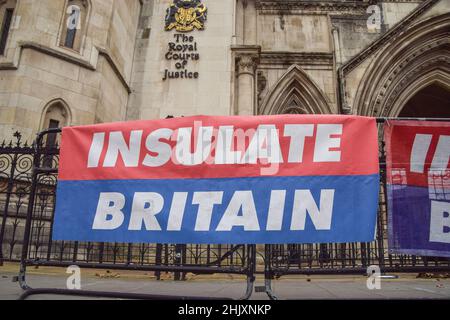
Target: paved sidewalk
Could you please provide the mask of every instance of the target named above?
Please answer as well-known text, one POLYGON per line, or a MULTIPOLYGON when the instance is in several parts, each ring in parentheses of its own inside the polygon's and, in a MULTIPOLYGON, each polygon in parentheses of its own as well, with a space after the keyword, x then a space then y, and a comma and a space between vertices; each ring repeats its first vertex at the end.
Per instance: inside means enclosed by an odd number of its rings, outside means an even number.
MULTIPOLYGON (((401 274, 398 279, 382 280, 381 290, 368 290, 366 286, 366 278, 346 276, 291 277, 273 281, 273 290, 280 299, 450 299, 450 279, 417 279, 412 275, 405 275, 401 274)), ((192 279, 184 282, 164 281, 157 281, 149 274, 120 274, 120 278, 114 278, 116 272, 106 273, 103 269, 102 274, 94 271, 82 273, 81 284, 83 290, 131 292, 145 294, 201 296, 214 297, 224 297, 238 299, 244 294, 246 286, 245 279, 241 278, 222 276, 212 276, 209 281, 207 277, 192 279), (106 276, 111 278, 102 278, 106 276)), ((34 288, 65 288, 67 276, 62 268, 58 271, 35 270, 31 268, 27 280, 28 284, 34 288)), ((17 299, 22 292, 18 284, 12 282, 13 277, 18 274, 9 267, 0 267, 0 299, 5 300, 17 299)), ((29 299, 82 299, 78 297, 69 297, 50 295, 33 296, 29 299)), ((268 299, 264 293, 254 293, 251 299, 268 299)), ((263 279, 258 278, 256 285, 263 285, 263 279)))

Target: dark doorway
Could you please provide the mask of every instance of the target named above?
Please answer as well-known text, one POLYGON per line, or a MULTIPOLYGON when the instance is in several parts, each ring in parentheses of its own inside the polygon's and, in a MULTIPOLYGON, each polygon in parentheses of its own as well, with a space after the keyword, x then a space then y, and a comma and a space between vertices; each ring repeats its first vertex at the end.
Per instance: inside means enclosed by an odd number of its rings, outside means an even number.
POLYGON ((436 84, 433 84, 420 91, 407 102, 398 117, 410 117, 433 118, 450 118, 450 91, 443 87, 436 84))

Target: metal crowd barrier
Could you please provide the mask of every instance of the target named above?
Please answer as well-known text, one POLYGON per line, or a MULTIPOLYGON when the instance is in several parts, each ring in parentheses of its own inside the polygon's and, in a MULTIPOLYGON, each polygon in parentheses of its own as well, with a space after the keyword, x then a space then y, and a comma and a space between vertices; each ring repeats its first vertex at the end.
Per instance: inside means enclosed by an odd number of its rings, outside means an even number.
MULTIPOLYGON (((184 280, 187 273, 202 274, 233 274, 246 276, 247 282, 243 299, 249 299, 253 292, 256 274, 264 274, 265 285, 256 289, 266 292, 270 298, 277 299, 271 288, 271 281, 286 275, 365 275, 370 264, 379 266, 382 272, 450 272, 450 259, 397 255, 390 253, 387 244, 386 170, 384 143, 380 138, 380 156, 381 188, 376 241, 367 243, 323 244, 288 244, 257 246, 253 245, 192 245, 132 244, 52 241, 52 230, 56 191, 59 154, 59 149, 56 142, 61 129, 50 129, 40 133, 32 146, 22 145, 20 134, 16 133, 17 142, 0 145, 0 208, 3 212, 0 233, 0 266, 3 261, 20 261, 20 271, 17 280, 24 291, 22 299, 37 294, 77 295, 81 296, 138 299, 211 299, 211 297, 170 296, 115 292, 100 292, 51 288, 43 289, 32 289, 27 282, 27 267, 36 266, 67 267, 73 265, 88 269, 130 270, 154 272, 158 280, 165 273, 173 274, 174 280, 184 280)), ((450 119, 401 118, 394 120, 446 121, 450 119)), ((382 124, 389 118, 377 118, 381 134, 382 124)))
POLYGON ((375 242, 363 243, 321 244, 303 244, 265 245, 265 264, 264 268, 265 280, 265 290, 271 299, 277 299, 271 288, 271 281, 287 275, 367 275, 367 268, 372 265, 379 266, 382 273, 411 273, 434 272, 450 272, 450 258, 423 257, 393 254, 388 248, 387 227, 386 178, 386 158, 382 124, 389 120, 438 121, 450 122, 449 118, 376 118, 379 125, 380 175, 380 194, 376 238, 375 242))
POLYGON ((194 245, 128 244, 89 243, 53 241, 51 236, 56 192, 58 155, 58 149, 46 146, 45 139, 55 141, 53 136, 60 133, 61 129, 51 129, 40 133, 33 146, 34 151, 31 175, 31 183, 27 208, 20 263, 20 272, 17 280, 24 291, 22 298, 37 294, 59 294, 142 299, 214 299, 210 297, 203 297, 148 295, 118 292, 99 292, 58 289, 32 289, 28 284, 26 278, 27 266, 40 266, 65 267, 76 265, 81 268, 120 270, 153 271, 159 277, 164 273, 173 273, 176 280, 182 279, 187 273, 202 274, 232 274, 243 275, 247 277, 247 285, 243 299, 249 299, 253 289, 255 267, 254 263, 255 245, 194 245))

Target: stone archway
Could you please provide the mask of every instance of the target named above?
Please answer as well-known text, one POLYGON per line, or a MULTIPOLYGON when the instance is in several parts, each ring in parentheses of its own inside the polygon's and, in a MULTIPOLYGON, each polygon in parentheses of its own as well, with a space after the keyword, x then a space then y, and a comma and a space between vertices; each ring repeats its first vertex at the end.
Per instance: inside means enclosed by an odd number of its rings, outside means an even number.
POLYGON ((445 89, 449 87, 450 81, 450 36, 448 31, 450 27, 450 14, 444 14, 424 21, 411 28, 403 35, 380 52, 377 57, 370 65, 363 78, 355 100, 358 114, 367 116, 390 117, 398 117, 407 103, 414 97, 427 87, 437 85, 445 89))
POLYGON ((268 115, 279 114, 328 114, 332 113, 329 106, 329 102, 321 90, 299 65, 292 65, 287 71, 278 81, 264 99, 260 108, 260 114, 268 115))

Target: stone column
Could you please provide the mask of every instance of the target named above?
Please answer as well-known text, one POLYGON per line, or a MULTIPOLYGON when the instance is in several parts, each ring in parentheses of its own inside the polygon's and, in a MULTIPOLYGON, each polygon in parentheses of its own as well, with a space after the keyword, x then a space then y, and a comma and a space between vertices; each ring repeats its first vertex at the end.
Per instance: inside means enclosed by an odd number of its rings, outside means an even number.
POLYGON ((248 54, 239 56, 237 61, 238 67, 238 72, 237 76, 238 80, 238 115, 254 115, 255 113, 254 99, 255 93, 255 74, 256 64, 255 57, 248 54))
POLYGON ((241 47, 235 50, 236 66, 236 75, 237 87, 236 93, 237 97, 236 102, 237 106, 236 111, 238 115, 255 115, 256 111, 255 96, 256 96, 255 73, 259 58, 260 47, 248 48, 241 47))

